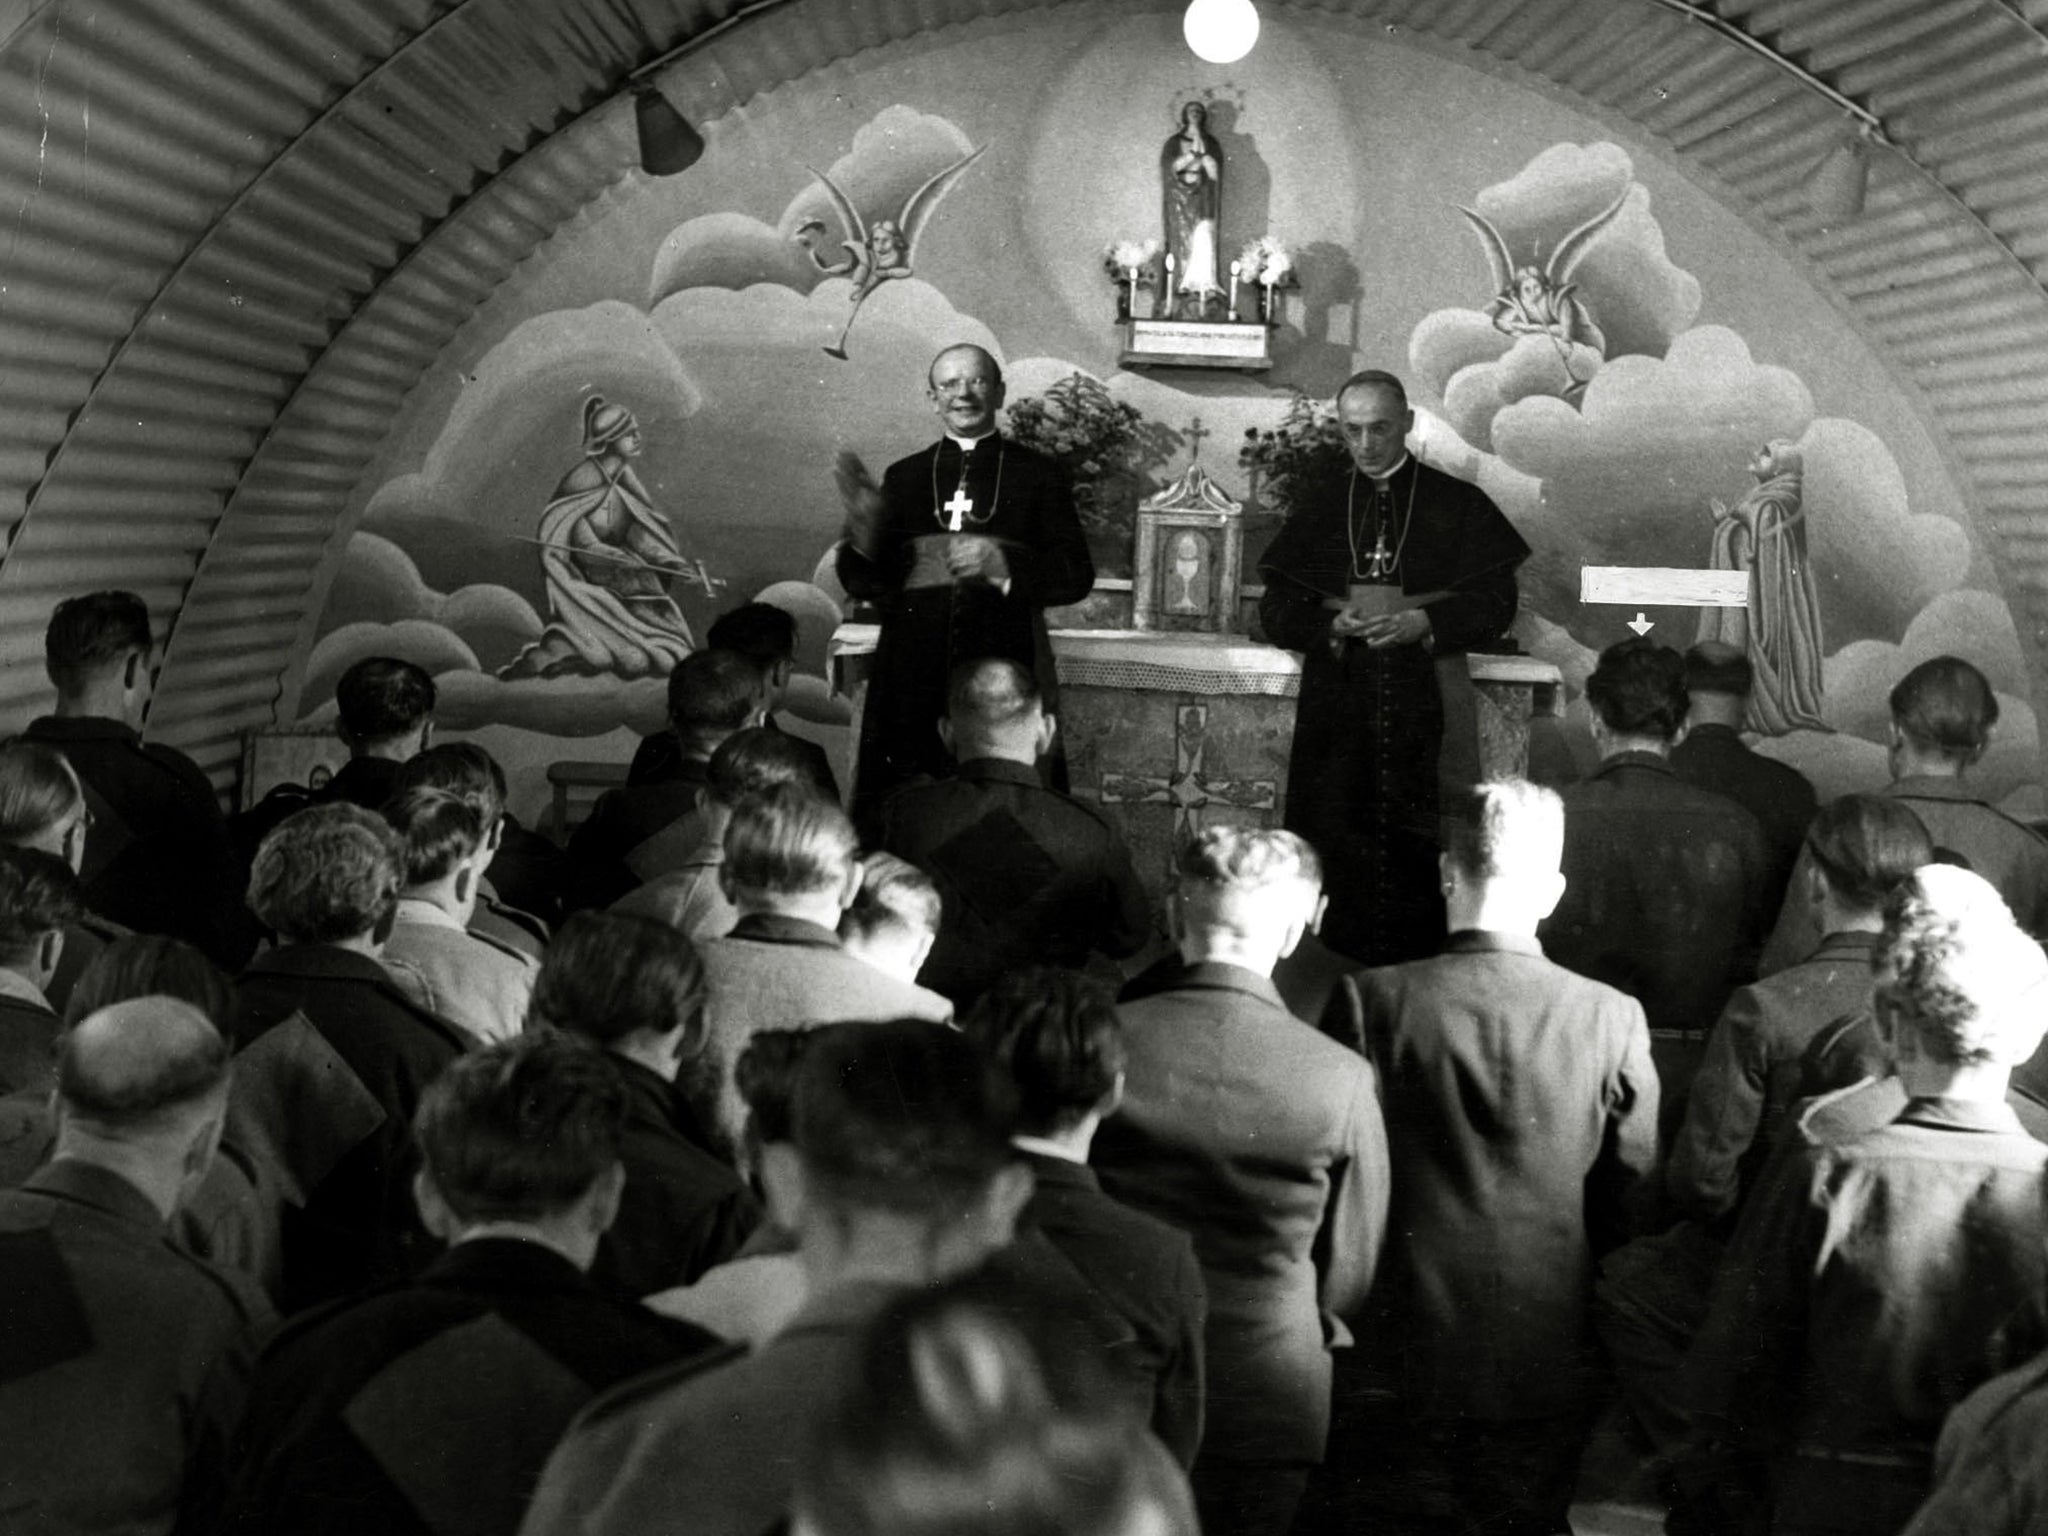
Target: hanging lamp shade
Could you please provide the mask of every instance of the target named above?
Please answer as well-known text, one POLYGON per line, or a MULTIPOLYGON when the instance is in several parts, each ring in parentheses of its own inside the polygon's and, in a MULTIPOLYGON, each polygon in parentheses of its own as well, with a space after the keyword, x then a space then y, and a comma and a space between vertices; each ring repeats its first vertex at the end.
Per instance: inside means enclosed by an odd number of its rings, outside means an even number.
POLYGON ((635 111, 641 166, 649 175, 672 176, 687 170, 701 158, 705 148, 704 139, 656 87, 644 83, 635 88, 635 111))
POLYGON ((1209 62, 1223 64, 1234 63, 1248 55, 1256 43, 1260 29, 1260 18, 1251 0, 1192 0, 1184 16, 1183 29, 1188 46, 1199 57, 1209 62))

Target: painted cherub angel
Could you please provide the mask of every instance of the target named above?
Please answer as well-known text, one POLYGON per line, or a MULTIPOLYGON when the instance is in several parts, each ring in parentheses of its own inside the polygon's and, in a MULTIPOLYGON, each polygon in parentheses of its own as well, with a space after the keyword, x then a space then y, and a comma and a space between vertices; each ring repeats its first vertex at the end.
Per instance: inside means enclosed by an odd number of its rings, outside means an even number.
POLYGON ((941 200, 970 165, 985 151, 979 146, 923 183, 911 194, 896 218, 879 218, 870 226, 843 190, 826 173, 807 167, 826 191, 841 221, 843 237, 838 247, 845 255, 829 261, 820 249, 819 238, 828 228, 823 220, 812 216, 800 222, 791 237, 809 253, 815 266, 826 275, 847 277, 853 285, 852 306, 837 343, 823 349, 829 356, 846 360, 845 344, 852 325, 867 297, 884 282, 913 276, 915 250, 923 230, 941 200))
POLYGON ((1607 207, 1563 236, 1541 264, 1516 265, 1503 235, 1486 217, 1469 208, 1459 209, 1480 236, 1497 292, 1484 311, 1498 331, 1513 338, 1542 337, 1554 349, 1564 376, 1563 398, 1577 400, 1605 358, 1606 338, 1578 293, 1573 274, 1597 239, 1621 212, 1630 192, 1626 187, 1607 207))

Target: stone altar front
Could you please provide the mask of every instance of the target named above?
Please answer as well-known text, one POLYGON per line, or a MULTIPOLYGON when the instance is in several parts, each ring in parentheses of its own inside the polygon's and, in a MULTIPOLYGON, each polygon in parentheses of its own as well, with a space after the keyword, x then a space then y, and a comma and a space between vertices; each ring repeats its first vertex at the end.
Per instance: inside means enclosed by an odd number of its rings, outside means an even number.
MULTIPOLYGON (((1103 806, 1123 831, 1144 882, 1157 896, 1168 888, 1178 843, 1199 826, 1215 823, 1270 826, 1281 820, 1300 669, 1300 657, 1241 635, 1057 629, 1050 636, 1061 687, 1060 721, 1073 793, 1103 806)), ((1449 786, 1527 772, 1531 720, 1560 710, 1561 677, 1555 667, 1526 656, 1475 655, 1438 663, 1445 696, 1446 735, 1439 775, 1449 786)), ((834 686, 853 700, 855 740, 877 626, 845 623, 833 636, 834 686)))

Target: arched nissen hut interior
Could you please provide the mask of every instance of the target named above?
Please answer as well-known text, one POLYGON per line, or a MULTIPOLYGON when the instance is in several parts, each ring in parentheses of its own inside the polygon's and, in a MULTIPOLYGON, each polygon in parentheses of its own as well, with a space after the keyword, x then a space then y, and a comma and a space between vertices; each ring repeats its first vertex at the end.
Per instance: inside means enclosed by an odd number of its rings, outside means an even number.
MULTIPOLYGON (((2041 0, 779 0, 0 0, 0 735, 55 746, 69 771, 0 748, 0 838, 71 864, 65 892, 0 868, 0 940, 33 957, 41 932, 89 933, 21 983, 27 1065, 0 1069, 26 1127, 0 1208, 0 1289, 38 1179, 76 1159, 94 1065, 92 965, 133 930, 191 940, 246 993, 215 1021, 244 1053, 295 1019, 361 1089, 378 1076, 274 959, 335 939, 293 929, 288 897, 352 869, 341 820, 282 874, 293 819, 413 790, 460 800, 479 828, 444 845, 398 811, 377 921, 339 937, 467 1060, 507 1052, 667 964, 694 1023, 656 1052, 692 1152, 736 1212, 731 1244, 647 1269, 636 1296, 804 1248, 733 1078, 753 1035, 848 1017, 972 1021, 1011 990, 1064 998, 1040 966, 1085 973, 1131 1064, 1079 1143, 1110 1193, 1189 1232, 1207 1281, 1263 1260, 1218 1255, 1145 1098, 1146 1000, 1203 964, 1236 967, 1347 1054, 1304 1073, 1326 1087, 1364 1060, 1375 1139, 1313 1164, 1300 1273, 1353 1288, 1355 1353, 1309 1345, 1307 1428, 1277 1451, 1214 1402, 1237 1346, 1210 1340, 1208 1440, 1161 1407, 1122 1463, 1128 1513, 1074 1531, 1194 1530, 1183 1473, 1210 1532, 1396 1528, 1401 1497, 1353 1466, 1389 1400, 1422 1425, 1478 1425, 1474 1467, 1582 1463, 1577 1530, 1714 1529, 1730 1508, 1774 1507, 1779 1530, 1892 1531, 1941 1486, 1930 1448, 1961 1392, 1813 1459, 1899 1456, 1911 1475, 1825 1527, 1809 1481, 1758 1471, 1742 1504, 1740 1433, 1679 1435, 1592 1319, 1618 1247, 1591 1226, 1543 1262, 1577 1278, 1561 1327, 1583 1354, 1419 1357, 1406 1297, 1484 1295, 1449 1273, 1505 1231, 1469 1183, 1411 1172, 1463 1135, 1500 1169, 1545 1114, 1629 1170, 1633 1240, 1732 1242, 1771 1134, 1831 1157, 1794 1091, 1897 1077, 1913 1104, 1968 1095, 1913 1085, 1862 948, 1826 974, 1850 1004, 1764 1046, 1753 994, 1848 928, 1908 946, 1943 892, 1900 895, 1933 858, 1996 888, 1995 912, 1958 894, 1947 955, 2048 924, 2048 4, 2041 0), (1360 980, 1499 927, 1576 992, 1580 1065, 1621 1040, 1608 1076, 1529 1070, 1557 1099, 1402 1099, 1407 999, 1360 980), (878 851, 902 856, 917 894, 888 993, 716 955, 772 919, 831 949, 878 851), (1919 873, 1850 879, 1830 838, 1873 800, 1919 807, 1919 873), (750 603, 785 613, 786 666, 749 650, 749 708, 720 725, 714 623, 750 603), (826 775, 799 815, 712 749, 761 723, 826 775), (834 874, 795 907, 730 866, 763 804, 761 848, 826 847, 834 874), (403 958, 389 935, 413 907, 495 953, 490 984, 403 958), (1275 932, 1232 959, 1198 940, 1204 903, 1255 890, 1275 932), (481 745, 505 782, 473 793, 441 780, 393 761, 451 741, 481 745), (1861 1008, 1867 1073, 1800 1078, 1801 1051, 1861 1008), (663 922, 684 949, 652 960, 578 915, 612 908, 663 922), (59 603, 113 590, 147 606, 146 652, 112 609, 60 636, 59 603), (1401 1237, 1471 1197, 1474 1227, 1406 1271, 1401 1237), (1569 1356, 1603 1383, 1564 1409, 1514 1396, 1569 1356), (1673 747, 1720 732, 1742 787, 1672 771, 1673 747), (1600 800, 1629 758, 1697 799, 1600 800), (1451 1405, 1418 1379, 1498 1370, 1506 1386, 1451 1405), (1009 801, 929 807, 993 761, 1009 801), (1365 1315, 1406 1318, 1407 1353, 1377 1354, 1365 1315), (1357 1251, 1333 1280, 1328 1247, 1345 1200, 1357 1251), (1568 1454, 1500 1426, 1572 1422, 1568 1454), (1558 791, 1529 801, 1469 796, 1503 778, 1558 791), (1724 1188, 1684 1184, 1718 1135, 1724 1188), (1958 803, 1996 833, 1949 830, 1958 803)), ((413 1080, 305 1168, 287 1130, 335 1110, 260 1062, 221 1090, 252 1236, 239 1258, 271 1313, 417 1274, 468 1219, 408 1126, 436 1071, 413 1080), (401 1194, 325 1285, 303 1223, 352 1156, 401 1194)), ((586 1413, 569 1470, 456 1459, 516 1495, 474 1527, 357 1402, 352 1453, 418 1529, 652 1529, 586 1413)), ((966 1530, 828 1512, 901 1444, 847 1441, 712 1529, 966 1530)), ((0 1425, 37 1423, 47 1372, 88 1368, 114 1336, 74 1306, 53 1366, 0 1316, 0 1425)), ((208 1514, 299 1530, 276 1445, 204 1470, 208 1514)), ((1725 1324, 1713 1258, 1681 1243, 1651 1256, 1694 1297, 1666 1365, 1725 1324)), ((670 1312, 770 1358, 781 1303, 670 1312)), ((313 1401, 315 1371, 268 1350, 256 1402, 313 1401)), ((0 1488, 77 1513, 58 1456, 0 1488)), ((2034 983, 2032 952, 1999 952, 1986 1018, 2034 983)), ((712 1436, 694 1454, 722 1491, 751 1450, 712 1436)), ((882 1422, 906 1408, 868 1379, 845 1388, 882 1422)), ((1787 1387, 1785 1444, 1826 1442, 1787 1387)), ((1995 1300, 1950 1274, 1952 1310, 1987 1316, 1995 1300)), ((442 1403, 419 1361, 391 1402, 442 1403)), ((624 1287, 615 1240, 576 1266, 624 1287)), ((873 1347, 961 1324, 941 1307, 873 1347)), ((1248 1174, 1233 1188, 1268 1213, 1286 1200, 1248 1174)), ((192 1222, 175 1178, 154 1219, 192 1222)))

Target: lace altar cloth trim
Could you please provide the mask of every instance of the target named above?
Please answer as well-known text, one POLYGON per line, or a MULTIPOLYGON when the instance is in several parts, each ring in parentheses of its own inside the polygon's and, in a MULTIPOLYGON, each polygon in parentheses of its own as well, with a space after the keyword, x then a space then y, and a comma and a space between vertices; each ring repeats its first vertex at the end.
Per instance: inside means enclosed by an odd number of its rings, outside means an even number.
POLYGON ((1219 668, 1213 665, 1180 665, 1162 661, 1060 654, 1056 649, 1055 662, 1062 687, 1089 687, 1116 690, 1181 693, 1214 696, 1252 696, 1296 698, 1300 680, 1296 672, 1237 671, 1219 668))

